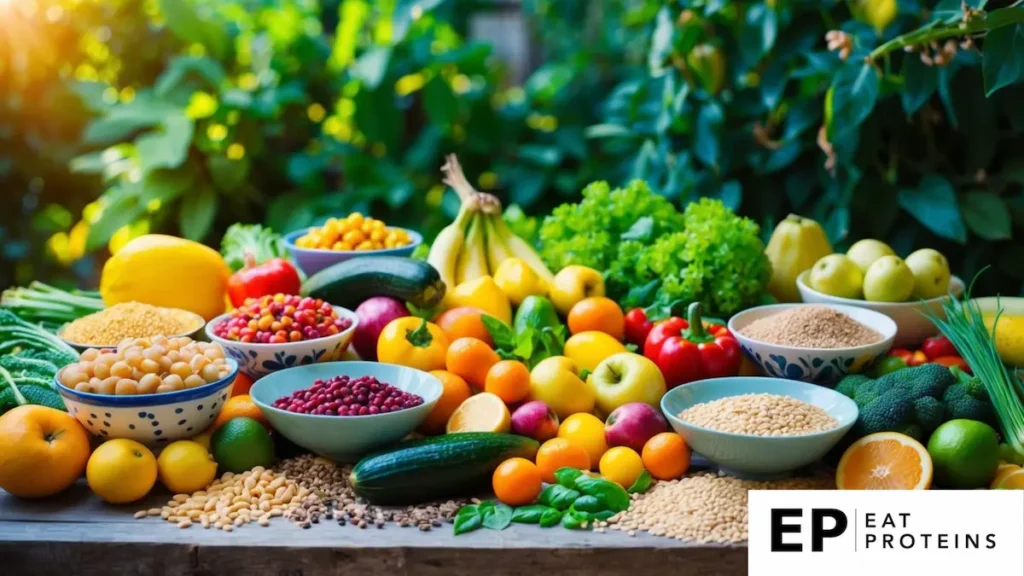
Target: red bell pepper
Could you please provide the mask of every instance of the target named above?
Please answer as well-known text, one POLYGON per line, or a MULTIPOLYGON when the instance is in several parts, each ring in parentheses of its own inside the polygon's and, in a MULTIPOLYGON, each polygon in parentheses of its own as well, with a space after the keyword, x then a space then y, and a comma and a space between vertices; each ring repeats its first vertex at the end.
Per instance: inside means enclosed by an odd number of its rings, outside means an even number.
POLYGON ((949 356, 941 356, 930 359, 931 363, 939 364, 948 367, 956 366, 968 374, 972 374, 970 367, 964 359, 956 355, 949 356))
POLYGON ((643 347, 648 335, 654 326, 654 323, 650 321, 647 317, 646 311, 642 308, 634 308, 627 313, 624 318, 625 322, 624 329, 626 341, 639 347, 643 347))
POLYGON ((949 339, 941 335, 934 337, 925 339, 920 349, 929 361, 942 357, 959 357, 960 355, 949 339))
POLYGON ((249 298, 254 298, 281 293, 288 295, 298 295, 301 290, 301 282, 298 272, 288 261, 280 258, 275 258, 256 266, 255 261, 247 254, 247 265, 232 275, 228 283, 228 296, 235 307, 241 306, 249 298))
POLYGON ((648 335, 644 344, 644 355, 657 364, 665 378, 668 388, 702 379, 719 377, 736 376, 740 368, 742 355, 740 345, 725 325, 702 322, 700 303, 691 303, 688 309, 688 321, 678 317, 672 317, 655 325, 648 335))
POLYGON ((924 353, 920 350, 914 351, 903 349, 893 349, 889 351, 888 355, 902 359, 908 367, 918 366, 927 362, 928 360, 924 353))

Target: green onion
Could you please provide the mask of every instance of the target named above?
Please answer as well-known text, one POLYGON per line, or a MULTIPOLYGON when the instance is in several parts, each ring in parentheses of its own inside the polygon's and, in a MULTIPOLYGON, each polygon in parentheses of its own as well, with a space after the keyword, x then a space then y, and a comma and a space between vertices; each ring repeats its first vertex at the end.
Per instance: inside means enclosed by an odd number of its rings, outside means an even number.
POLYGON ((990 332, 986 329, 979 305, 970 298, 977 275, 960 301, 951 295, 942 298, 942 308, 946 319, 941 318, 926 306, 924 313, 954 345, 960 354, 980 379, 996 412, 1004 440, 1017 454, 1024 456, 1024 405, 1021 401, 1024 388, 1021 383, 1002 362, 995 345, 995 327, 1004 310, 997 296, 996 315, 990 332))
POLYGON ((35 324, 62 325, 87 315, 103 310, 105 306, 100 298, 93 293, 74 291, 70 292, 59 289, 40 282, 33 282, 27 287, 16 287, 5 290, 0 298, 0 306, 9 310, 24 320, 35 324))

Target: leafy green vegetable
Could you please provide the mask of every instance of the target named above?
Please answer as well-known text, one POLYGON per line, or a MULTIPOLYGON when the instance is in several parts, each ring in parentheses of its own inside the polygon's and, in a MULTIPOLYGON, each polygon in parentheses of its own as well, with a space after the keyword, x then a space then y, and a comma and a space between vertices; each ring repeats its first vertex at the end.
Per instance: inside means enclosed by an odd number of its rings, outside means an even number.
POLYGON ((513 204, 504 209, 502 216, 511 231, 516 235, 530 243, 534 243, 538 235, 539 222, 537 218, 526 215, 520 206, 513 204))
POLYGON ((590 513, 595 512, 599 512, 607 509, 607 507, 603 501, 594 496, 588 495, 581 495, 572 503, 572 509, 577 511, 590 513))
POLYGON ((480 513, 477 505, 462 506, 456 516, 454 522, 454 534, 458 535, 476 530, 483 526, 483 518, 480 513))
POLYGON ((567 529, 577 529, 581 528, 583 523, 587 521, 587 516, 570 509, 566 511, 562 514, 561 521, 562 526, 567 529))
POLYGON ((553 484, 546 487, 541 493, 538 499, 538 503, 560 510, 564 510, 570 507, 573 503, 582 494, 578 491, 558 484, 553 484))
POLYGON ((544 513, 550 511, 558 512, 558 510, 544 505, 536 504, 516 508, 512 513, 511 522, 515 523, 530 524, 539 524, 544 513))
POLYGON ((484 314, 481 319, 495 343, 495 351, 504 359, 510 359, 522 361, 531 369, 544 359, 562 354, 567 336, 567 329, 563 324, 556 327, 530 328, 517 332, 499 320, 484 314))
POLYGON ((221 242, 221 253, 232 271, 237 271, 245 266, 250 257, 257 265, 274 258, 284 258, 288 256, 282 237, 270 229, 257 224, 252 225, 236 223, 228 228, 221 242))
POLYGON ((561 520, 563 512, 554 508, 548 508, 541 515, 539 523, 542 528, 552 527, 558 524, 561 520))
POLYGON ((4 290, 0 299, 0 306, 11 311, 23 320, 34 324, 47 323, 59 326, 90 314, 103 310, 105 306, 101 298, 94 294, 77 291, 65 291, 34 280, 28 287, 15 287, 4 290))
POLYGON ((502 530, 509 526, 512 520, 513 514, 512 508, 505 504, 498 502, 489 507, 485 512, 481 513, 483 526, 492 530, 502 530))
POLYGON ((643 470, 637 479, 626 491, 631 494, 636 493, 646 493, 653 483, 653 479, 647 470, 643 470))
POLYGON ((629 508, 630 502, 629 494, 622 487, 615 483, 601 478, 594 478, 586 475, 582 475, 575 479, 576 487, 578 491, 586 495, 594 497, 604 504, 605 507, 616 512, 623 511, 629 508))
POLYGON ((575 489, 575 480, 583 474, 580 470, 569 467, 563 467, 558 469, 554 473, 557 483, 567 488, 575 489))

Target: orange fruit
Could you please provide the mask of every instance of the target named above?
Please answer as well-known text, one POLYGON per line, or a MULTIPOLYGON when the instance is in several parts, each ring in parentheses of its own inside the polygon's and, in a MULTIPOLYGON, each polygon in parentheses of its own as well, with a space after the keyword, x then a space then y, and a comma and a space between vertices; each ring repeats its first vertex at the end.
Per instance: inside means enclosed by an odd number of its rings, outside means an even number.
POLYGON ((542 488, 542 480, 540 471, 534 463, 526 459, 517 457, 505 460, 494 472, 492 478, 492 488, 497 498, 502 502, 511 506, 521 506, 533 503, 540 493, 542 488))
POLYGON ((419 432, 428 435, 444 434, 447 422, 456 409, 472 395, 471 389, 464 379, 452 373, 442 370, 436 370, 429 373, 440 380, 443 388, 441 396, 419 428, 419 432))
POLYGON ((244 394, 245 395, 234 396, 228 399, 225 403, 221 411, 211 426, 210 430, 215 430, 223 424, 232 419, 239 417, 247 417, 256 420, 269 430, 270 426, 259 407, 253 402, 251 396, 244 394))
POLYGON ((994 486, 997 489, 1004 489, 1019 490, 1024 489, 1024 470, 1019 469, 1009 473, 999 480, 999 484, 994 486))
POLYGON ((990 489, 998 489, 1001 481, 1011 474, 1022 469, 1019 465, 1006 463, 1001 463, 998 467, 995 475, 989 486, 990 489))
POLYGON ((586 471, 591 469, 591 462, 588 452, 581 446, 565 438, 553 438, 543 443, 538 450, 536 457, 536 464, 544 482, 552 483, 556 481, 554 474, 559 468, 568 467, 586 471))
POLYGON ((604 428, 604 422, 592 414, 586 413, 578 413, 570 416, 563 421, 559 427, 558 438, 565 438, 583 447, 588 453, 591 465, 596 467, 608 448, 604 428))
POLYGON ((113 439, 105 442, 97 448, 89 458, 86 471, 87 482, 91 490, 108 503, 119 504, 134 502, 143 498, 149 493, 157 481, 159 470, 158 462, 152 452, 139 442, 127 439, 113 439))
POLYGON ((567 318, 568 327, 571 334, 576 334, 587 331, 597 331, 605 333, 620 341, 624 338, 624 314, 620 306, 615 301, 602 296, 585 298, 574 305, 569 312, 567 318))
POLYGON ((908 436, 893 432, 881 432, 866 436, 858 440, 846 450, 842 456, 836 471, 836 487, 841 490, 927 490, 931 485, 933 470, 932 461, 925 447, 918 441, 908 436))
POLYGON ((487 432, 506 433, 510 431, 511 425, 511 415, 505 403, 496 395, 485 392, 472 396, 461 404, 454 412, 448 420, 446 428, 446 433, 471 432, 487 432))
POLYGON ((644 466, 640 455, 629 447, 618 446, 610 449, 602 456, 599 465, 599 471, 604 478, 617 483, 624 488, 628 488, 633 485, 643 472, 644 466))
POLYGON ((670 480, 678 478, 685 474, 690 465, 691 451, 681 436, 672 432, 664 432, 651 437, 645 444, 642 450, 642 462, 649 473, 655 478, 661 480, 670 480))
POLYGON ((485 342, 477 338, 469 337, 464 337, 453 341, 446 351, 446 366, 447 370, 463 378, 472 386, 478 390, 484 390, 487 373, 491 367, 500 361, 498 354, 485 342))
POLYGON ((88 434, 79 422, 66 412, 47 407, 32 405, 24 405, 11 409, 0 418, 0 488, 17 496, 25 498, 38 498, 53 495, 66 489, 78 479, 84 471, 90 455, 90 442, 88 434))
POLYGON ((485 314, 482 310, 474 307, 465 306, 447 310, 437 316, 433 322, 441 328, 451 341, 466 337, 474 337, 493 347, 492 336, 483 323, 482 318, 485 314))
POLYGON ((248 395, 254 381, 251 377, 244 373, 239 371, 233 383, 230 396, 248 395))
POLYGON ((503 360, 493 365, 488 372, 485 381, 484 391, 498 395, 506 404, 513 404, 524 400, 530 392, 530 372, 526 365, 516 360, 503 360))

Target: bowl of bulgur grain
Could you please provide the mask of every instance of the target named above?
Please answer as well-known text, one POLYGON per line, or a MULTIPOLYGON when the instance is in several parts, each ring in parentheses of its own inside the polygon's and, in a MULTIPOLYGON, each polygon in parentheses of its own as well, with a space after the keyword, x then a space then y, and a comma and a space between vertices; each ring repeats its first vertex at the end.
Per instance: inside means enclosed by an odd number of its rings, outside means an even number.
POLYGON ((884 314, 856 306, 811 304, 779 304, 755 307, 734 315, 729 322, 729 328, 740 344, 748 358, 768 376, 798 380, 831 387, 847 374, 858 372, 876 358, 886 353, 891 348, 897 329, 895 322, 884 314))
POLYGON ((702 380, 672 389, 662 398, 661 408, 673 429, 684 438, 690 447, 725 472, 738 477, 765 479, 784 476, 819 460, 833 448, 854 424, 858 415, 857 405, 846 396, 825 387, 778 378, 758 377, 734 377, 702 380))
POLYGON ((119 303, 100 311, 75 320, 62 327, 58 334, 62 340, 80 352, 93 348, 108 348, 115 347, 125 339, 149 338, 161 335, 170 338, 184 337, 193 338, 200 334, 206 323, 204 317, 189 311, 173 308, 159 307, 137 302, 119 303))

